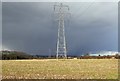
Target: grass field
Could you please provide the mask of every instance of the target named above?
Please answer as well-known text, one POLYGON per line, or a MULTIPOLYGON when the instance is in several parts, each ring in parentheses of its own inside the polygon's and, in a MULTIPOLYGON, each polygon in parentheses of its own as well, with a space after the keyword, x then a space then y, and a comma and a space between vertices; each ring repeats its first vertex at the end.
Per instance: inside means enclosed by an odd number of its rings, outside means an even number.
POLYGON ((117 79, 118 77, 118 60, 116 59, 68 59, 64 60, 64 59, 59 60, 53 59, 43 59, 39 60, 3 60, 2 63, 2 74, 3 79, 117 79))

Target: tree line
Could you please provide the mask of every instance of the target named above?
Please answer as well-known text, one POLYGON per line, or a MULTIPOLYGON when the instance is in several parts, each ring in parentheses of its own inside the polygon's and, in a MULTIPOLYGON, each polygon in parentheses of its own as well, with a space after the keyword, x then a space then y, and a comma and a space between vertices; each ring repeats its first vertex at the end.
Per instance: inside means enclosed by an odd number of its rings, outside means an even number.
POLYGON ((9 51, 5 50, 0 52, 2 52, 2 59, 5 60, 20 59, 32 59, 33 57, 33 56, 23 52, 13 51, 9 51))
MULTIPOLYGON (((5 51, 1 51, 2 56, 1 54, 2 58, 0 58, 0 59, 5 60, 10 60, 23 59, 55 59, 56 57, 56 55, 51 55, 51 57, 42 55, 32 55, 22 52, 15 51, 11 51, 3 50, 5 51)), ((111 55, 103 56, 99 56, 101 55, 95 56, 91 56, 88 54, 83 55, 85 56, 70 56, 69 54, 67 58, 70 59, 76 58, 79 59, 109 59, 113 58, 116 59, 120 59, 120 55, 119 54, 113 55, 109 56, 111 55)))

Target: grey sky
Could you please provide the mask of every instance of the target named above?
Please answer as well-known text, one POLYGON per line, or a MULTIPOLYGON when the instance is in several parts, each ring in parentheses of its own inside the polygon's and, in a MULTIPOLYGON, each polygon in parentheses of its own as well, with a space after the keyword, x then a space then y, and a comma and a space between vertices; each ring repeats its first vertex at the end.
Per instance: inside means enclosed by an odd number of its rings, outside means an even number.
MULTIPOLYGON (((56 49, 57 35, 57 23, 55 19, 53 11, 53 7, 54 3, 45 3, 41 2, 35 3, 31 2, 22 2, 24 3, 17 2, 19 3, 11 2, 3 2, 2 7, 2 15, 3 19, 2 21, 3 27, 2 31, 3 37, 3 47, 8 49, 15 50, 23 51, 32 54, 48 54, 48 50, 51 49, 53 55, 54 54, 55 54, 56 49)), ((113 51, 117 51, 118 47, 118 19, 117 3, 109 2, 103 2, 99 3, 95 2, 93 3, 88 2, 84 3, 63 3, 69 5, 70 9, 71 17, 70 15, 69 22, 67 19, 65 27, 67 44, 68 54, 76 55, 80 55, 82 53, 100 51, 106 51, 110 50, 113 51)))
POLYGON ((92 1, 97 2, 118 2, 120 0, 2 0, 2 2, 94 2, 92 1))
POLYGON ((2 48, 2 3, 0 1, 0 51, 2 48))

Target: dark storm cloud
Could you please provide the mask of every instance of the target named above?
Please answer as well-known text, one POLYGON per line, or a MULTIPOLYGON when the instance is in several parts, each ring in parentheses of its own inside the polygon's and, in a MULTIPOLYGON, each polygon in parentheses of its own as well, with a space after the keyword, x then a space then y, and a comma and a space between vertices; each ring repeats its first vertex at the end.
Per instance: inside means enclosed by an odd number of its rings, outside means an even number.
MULTIPOLYGON (((17 50, 21 50, 32 52, 34 53, 35 51, 37 54, 37 51, 49 51, 47 50, 54 47, 51 47, 56 45, 54 43, 56 42, 55 38, 56 36, 56 32, 57 28, 52 26, 53 20, 51 20, 53 14, 49 13, 49 9, 46 9, 44 6, 42 7, 43 4, 46 4, 47 6, 47 3, 40 3, 40 7, 36 5, 38 4, 36 3, 3 3, 3 36, 3 41, 6 47, 6 43, 7 44, 9 48, 10 45, 10 48, 17 50), (7 25, 6 23, 7 21, 7 25)), ((52 11, 52 8, 51 9, 52 11)))
POLYGON ((0 0, 0 51, 2 48, 2 4, 0 0))
MULTIPOLYGON (((12 2, 14 3, 3 3, 2 10, 3 8, 2 14, 3 12, 3 21, 2 19, 3 25, 3 46, 12 50, 16 50, 23 51, 33 54, 48 54, 48 50, 51 49, 53 54, 55 54, 57 38, 57 25, 53 12, 53 4, 55 3, 25 3, 27 2, 22 3, 18 2, 19 3, 12 2)), ((65 26, 67 45, 69 55, 70 54, 79 54, 83 52, 90 52, 95 51, 110 50, 117 51, 117 8, 117 3, 95 3, 89 8, 85 11, 84 10, 92 3, 64 3, 69 5, 71 14, 70 18, 69 23, 67 22, 65 26), (80 13, 85 12, 82 14, 80 13)))
MULTIPOLYGON (((115 3, 94 3, 92 7, 85 11, 87 12, 80 16, 78 15, 82 13, 78 11, 80 9, 76 8, 77 9, 73 11, 74 14, 71 21, 72 25, 70 28, 71 31, 72 29, 71 37, 72 37, 76 38, 70 42, 73 43, 74 41, 74 43, 71 48, 71 51, 73 51, 78 54, 79 53, 82 51, 90 52, 93 51, 110 50, 117 50, 117 43, 118 45, 117 36, 118 36, 117 33, 118 33, 117 30, 117 6, 115 6, 115 3), (75 11, 76 13, 74 13, 75 11), (77 11, 79 12, 76 12, 77 11)), ((85 3, 83 4, 87 4, 89 3, 85 3)), ((76 4, 75 2, 74 6, 76 4)), ((71 35, 69 34, 68 34, 69 36, 71 35)))

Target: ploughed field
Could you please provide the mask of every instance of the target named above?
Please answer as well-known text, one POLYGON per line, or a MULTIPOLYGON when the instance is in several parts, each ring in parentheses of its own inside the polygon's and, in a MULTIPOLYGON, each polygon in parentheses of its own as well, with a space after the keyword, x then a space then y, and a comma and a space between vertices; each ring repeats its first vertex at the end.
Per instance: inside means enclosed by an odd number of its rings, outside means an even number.
POLYGON ((2 78, 5 79, 117 79, 118 77, 118 60, 116 59, 58 59, 60 60, 54 59, 42 59, 38 60, 34 59, 32 60, 2 60, 2 78))

